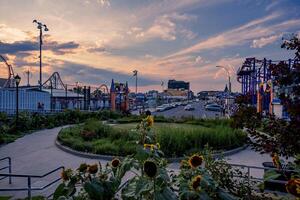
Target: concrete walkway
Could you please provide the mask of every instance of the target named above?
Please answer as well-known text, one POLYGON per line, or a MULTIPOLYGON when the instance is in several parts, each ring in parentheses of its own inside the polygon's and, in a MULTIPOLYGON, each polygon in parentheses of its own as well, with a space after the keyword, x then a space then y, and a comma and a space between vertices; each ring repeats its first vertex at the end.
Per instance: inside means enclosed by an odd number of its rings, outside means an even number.
MULTIPOLYGON (((99 162, 99 160, 90 159, 78 157, 74 155, 65 152, 56 147, 55 142, 56 137, 61 128, 62 127, 49 129, 38 131, 20 138, 14 142, 1 147, 0 148, 0 159, 9 155, 12 159, 12 173, 23 174, 42 175, 60 166, 64 166, 67 168, 77 168, 82 162, 91 163, 99 162)), ((261 155, 248 148, 234 155, 227 157, 230 163, 249 165, 258 166, 262 166, 262 162, 271 161, 271 158, 267 155, 261 155)), ((13 178, 13 184, 9 185, 8 183, 8 179, 0 180, 0 188, 6 188, 27 187, 27 181, 23 178, 13 178)), ((60 176, 60 171, 42 180, 36 179, 32 181, 32 185, 40 187, 60 176)), ((18 197, 22 197, 26 196, 27 192, 1 192, 1 195, 9 194, 18 197)), ((55 186, 43 192, 34 192, 34 194, 49 194, 54 191, 55 186)), ((179 163, 173 163, 168 167, 175 170, 179 168, 179 163)), ((254 172, 257 176, 261 176, 263 172, 254 172)), ((0 162, 0 168, 7 163, 0 162)), ((108 161, 100 160, 100 162, 105 164, 108 161)), ((4 174, 4 171, 0 172, 4 174)))

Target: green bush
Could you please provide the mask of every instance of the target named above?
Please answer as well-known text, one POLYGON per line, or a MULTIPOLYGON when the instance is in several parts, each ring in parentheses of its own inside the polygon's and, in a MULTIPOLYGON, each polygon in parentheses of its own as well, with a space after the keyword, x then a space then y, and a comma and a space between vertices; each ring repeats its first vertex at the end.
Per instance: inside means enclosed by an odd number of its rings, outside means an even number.
MULTIPOLYGON (((20 112, 18 120, 18 126, 16 126, 16 118, 9 119, 5 113, 0 113, 0 134, 2 134, 0 137, 0 143, 6 143, 10 142, 23 135, 19 133, 25 133, 29 132, 33 130, 37 130, 47 128, 51 128, 68 124, 75 124, 84 122, 89 119, 94 118, 99 120, 103 120, 116 119, 124 116, 120 113, 114 112, 107 110, 95 112, 89 112, 77 110, 66 110, 63 112, 49 115, 45 115, 41 113, 36 113, 20 112)), ((103 130, 109 128, 108 126, 104 127, 104 125, 101 130, 97 131, 97 134, 99 137, 108 131, 103 130)), ((91 123, 90 127, 94 126, 91 123)))
POLYGON ((0 112, 0 124, 5 123, 9 122, 8 121, 8 117, 6 113, 2 112, 0 112))

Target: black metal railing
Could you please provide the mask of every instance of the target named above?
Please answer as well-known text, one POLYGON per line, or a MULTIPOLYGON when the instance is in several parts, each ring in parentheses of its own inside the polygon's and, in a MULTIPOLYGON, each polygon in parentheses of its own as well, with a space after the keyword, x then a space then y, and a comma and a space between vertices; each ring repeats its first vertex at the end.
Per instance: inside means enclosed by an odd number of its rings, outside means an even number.
POLYGON ((3 191, 27 191, 27 195, 28 199, 31 199, 32 195, 32 191, 40 191, 45 189, 61 180, 61 178, 58 178, 47 184, 41 187, 32 187, 32 179, 35 178, 40 178, 38 179, 44 178, 49 175, 60 170, 64 169, 63 165, 43 175, 33 175, 15 174, 11 173, 7 174, 3 173, 0 173, 0 177, 6 177, 13 178, 11 177, 22 178, 26 178, 27 180, 27 187, 19 188, 0 188, 0 192, 3 191))
MULTIPOLYGON (((12 170, 11 163, 11 157, 3 157, 5 158, 1 158, 0 161, 1 162, 6 160, 8 161, 8 165, 1 168, 0 167, 0 171, 7 169, 8 169, 8 173, 11 174, 12 170)), ((1 178, 0 179, 1 180, 2 180, 8 177, 9 179, 9 184, 11 184, 11 177, 9 176, 5 176, 1 178)))
MULTIPOLYGON (((250 166, 246 165, 234 164, 229 164, 230 166, 239 168, 244 169, 248 170, 247 171, 246 174, 248 181, 252 180, 259 181, 264 181, 264 179, 262 178, 251 176, 251 172, 253 172, 250 170, 264 170, 262 171, 269 170, 274 170, 274 168, 266 167, 250 166)), ((268 180, 268 182, 276 183, 280 183, 285 184, 287 183, 287 181, 281 180, 268 180)), ((288 172, 294 172, 294 173, 297 171, 293 170, 286 169, 283 171, 288 172)), ((241 176, 237 176, 235 177, 239 177, 241 176)))

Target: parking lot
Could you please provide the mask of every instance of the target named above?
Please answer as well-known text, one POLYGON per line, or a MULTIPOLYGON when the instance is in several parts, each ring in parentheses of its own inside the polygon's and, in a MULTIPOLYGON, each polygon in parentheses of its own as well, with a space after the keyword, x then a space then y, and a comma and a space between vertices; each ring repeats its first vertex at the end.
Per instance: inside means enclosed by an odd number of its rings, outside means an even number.
POLYGON ((153 115, 161 115, 167 117, 176 117, 174 118, 188 117, 192 116, 196 118, 213 118, 222 116, 222 114, 221 112, 209 111, 205 110, 205 102, 203 101, 200 101, 196 102, 192 102, 190 103, 194 109, 189 111, 185 110, 183 105, 167 110, 160 112, 153 112, 153 115))

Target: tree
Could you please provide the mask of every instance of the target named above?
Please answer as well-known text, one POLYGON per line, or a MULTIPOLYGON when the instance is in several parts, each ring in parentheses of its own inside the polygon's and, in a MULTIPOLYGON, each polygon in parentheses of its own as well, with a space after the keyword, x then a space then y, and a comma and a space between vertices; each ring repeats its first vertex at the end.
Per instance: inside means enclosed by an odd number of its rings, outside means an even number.
MULTIPOLYGON (((283 41, 281 48, 287 49, 295 52, 294 62, 290 66, 289 63, 282 61, 277 64, 272 64, 270 67, 271 73, 274 78, 273 84, 274 88, 277 88, 277 94, 284 108, 286 109, 289 116, 289 120, 278 119, 273 114, 263 121, 263 131, 261 132, 252 128, 255 127, 252 123, 258 124, 254 121, 250 123, 254 126, 249 127, 249 123, 245 126, 251 129, 248 130, 251 140, 251 144, 254 148, 254 149, 263 153, 277 153, 280 155, 288 157, 300 154, 300 82, 300 40, 295 34, 289 39, 283 41)), ((247 115, 245 108, 243 105, 239 111, 245 113, 242 115, 247 115)))

